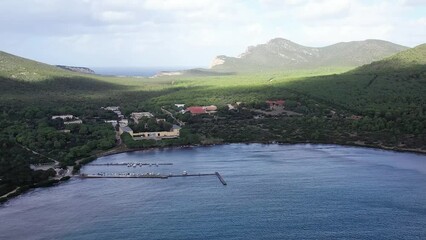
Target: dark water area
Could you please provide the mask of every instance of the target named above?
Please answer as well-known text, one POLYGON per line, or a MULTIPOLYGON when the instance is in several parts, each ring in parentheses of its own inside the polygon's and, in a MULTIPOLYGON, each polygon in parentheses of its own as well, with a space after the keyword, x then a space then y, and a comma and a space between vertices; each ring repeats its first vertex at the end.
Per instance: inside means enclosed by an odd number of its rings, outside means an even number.
POLYGON ((121 172, 179 174, 183 171, 190 173, 211 173, 218 171, 227 182, 228 186, 223 186, 216 176, 158 179, 73 179, 56 187, 34 190, 10 201, 0 207, 0 239, 426 239, 426 155, 330 145, 290 145, 232 144, 220 146, 155 150, 119 154, 100 158, 93 163, 131 162, 154 163, 174 163, 170 166, 145 166, 136 168, 124 166, 85 166, 81 172, 95 174, 99 172, 116 173, 121 172))

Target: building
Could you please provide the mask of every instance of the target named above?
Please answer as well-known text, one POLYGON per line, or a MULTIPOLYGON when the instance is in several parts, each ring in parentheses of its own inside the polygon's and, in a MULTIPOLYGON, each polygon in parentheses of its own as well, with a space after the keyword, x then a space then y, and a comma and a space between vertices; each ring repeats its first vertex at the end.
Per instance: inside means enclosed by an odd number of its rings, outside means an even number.
POLYGON ((151 118, 155 116, 149 112, 133 112, 132 114, 131 112, 131 117, 134 121, 135 123, 139 123, 139 120, 144 117, 151 118))
POLYGON ((204 106, 203 108, 208 112, 216 111, 217 109, 218 108, 214 105, 209 105, 211 106, 204 106))
POLYGON ((73 119, 75 117, 72 115, 55 115, 51 117, 52 120, 56 119, 60 119, 59 118, 63 120, 73 119))
POLYGON ((188 107, 186 110, 186 112, 190 112, 193 115, 206 114, 207 112, 203 107, 199 106, 190 106, 192 107, 188 107))
POLYGON ((129 124, 128 119, 122 119, 118 121, 120 122, 119 123, 120 127, 123 127, 128 126, 128 122, 129 124))
POLYGON ((74 120, 68 121, 64 121, 65 126, 66 125, 73 124, 82 124, 83 123, 82 120, 81 120, 77 118, 74 120))
POLYGON ((130 134, 134 140, 158 140, 165 139, 178 138, 180 135, 180 129, 182 128, 176 125, 172 125, 174 126, 170 129, 170 131, 147 132, 142 132, 134 133, 132 129, 128 126, 124 127, 120 127, 119 131, 120 135, 126 132, 130 134))
POLYGON ((100 108, 108 111, 118 111, 119 110, 119 106, 110 106, 106 107, 104 107, 100 108))
POLYGON ((218 108, 214 105, 209 105, 211 106, 194 106, 188 107, 185 111, 185 112, 189 112, 193 115, 206 114, 211 113, 215 113, 217 109, 218 108))
POLYGON ((114 128, 117 124, 118 123, 120 127, 123 127, 128 126, 128 119, 122 119, 120 120, 105 120, 105 123, 109 123, 112 124, 112 125, 114 128))
POLYGON ((173 104, 178 108, 184 108, 185 104, 173 104))
POLYGON ((83 122, 79 118, 69 114, 67 115, 58 115, 52 116, 51 120, 52 119, 61 119, 63 120, 65 125, 74 124, 82 124, 83 122))

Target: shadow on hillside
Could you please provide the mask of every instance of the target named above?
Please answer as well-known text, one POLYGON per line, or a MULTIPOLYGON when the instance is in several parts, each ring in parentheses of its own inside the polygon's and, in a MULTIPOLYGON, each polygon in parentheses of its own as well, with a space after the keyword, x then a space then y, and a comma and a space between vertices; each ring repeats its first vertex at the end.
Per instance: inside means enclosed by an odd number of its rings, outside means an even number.
POLYGON ((14 93, 25 92, 29 92, 34 93, 46 91, 60 91, 64 92, 71 91, 84 91, 88 92, 93 91, 99 91, 116 89, 116 90, 128 88, 125 86, 111 83, 91 78, 77 77, 58 77, 49 79, 42 81, 33 81, 35 82, 28 81, 18 80, 0 77, 0 92, 14 93))

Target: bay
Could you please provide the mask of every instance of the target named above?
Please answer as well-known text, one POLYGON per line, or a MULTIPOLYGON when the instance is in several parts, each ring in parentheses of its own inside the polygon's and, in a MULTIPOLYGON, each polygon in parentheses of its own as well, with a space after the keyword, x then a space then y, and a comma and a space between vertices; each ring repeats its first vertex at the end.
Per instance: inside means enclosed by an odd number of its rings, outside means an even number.
POLYGON ((184 171, 191 173, 220 173, 229 185, 223 186, 216 176, 172 178, 166 179, 82 179, 76 178, 54 187, 33 190, 0 206, 0 239, 426 239, 426 155, 342 146, 301 144, 295 145, 229 144, 221 146, 163 149, 117 154, 97 159, 94 163, 140 162, 145 163, 174 163, 169 166, 145 166, 136 168, 124 166, 85 166, 81 172, 92 174, 101 172, 112 173, 124 172, 145 173, 180 174, 184 171))

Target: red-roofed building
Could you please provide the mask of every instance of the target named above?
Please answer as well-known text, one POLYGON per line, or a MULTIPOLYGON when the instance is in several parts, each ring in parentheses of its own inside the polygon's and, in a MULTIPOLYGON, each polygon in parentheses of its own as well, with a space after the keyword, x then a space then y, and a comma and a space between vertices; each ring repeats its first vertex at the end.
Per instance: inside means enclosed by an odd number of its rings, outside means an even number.
POLYGON ((188 107, 186 110, 188 113, 188 111, 193 115, 204 114, 208 113, 207 112, 204 107, 198 106, 190 106, 192 107, 188 107))
POLYGON ((207 111, 216 111, 217 109, 218 108, 214 105, 209 105, 211 106, 203 106, 203 108, 207 111))
POLYGON ((265 102, 269 105, 270 108, 279 107, 277 106, 284 107, 285 101, 285 100, 269 100, 265 102))

